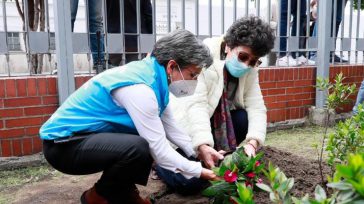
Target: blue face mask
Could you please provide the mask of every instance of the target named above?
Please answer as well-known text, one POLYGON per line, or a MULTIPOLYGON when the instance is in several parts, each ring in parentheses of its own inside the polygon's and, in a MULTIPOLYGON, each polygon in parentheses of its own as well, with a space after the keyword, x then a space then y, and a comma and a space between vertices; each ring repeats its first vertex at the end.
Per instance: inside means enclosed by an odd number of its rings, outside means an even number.
POLYGON ((234 53, 232 57, 233 58, 226 60, 225 64, 226 64, 227 69, 231 75, 237 78, 239 78, 243 76, 248 73, 251 69, 251 68, 244 63, 239 62, 237 57, 234 53))

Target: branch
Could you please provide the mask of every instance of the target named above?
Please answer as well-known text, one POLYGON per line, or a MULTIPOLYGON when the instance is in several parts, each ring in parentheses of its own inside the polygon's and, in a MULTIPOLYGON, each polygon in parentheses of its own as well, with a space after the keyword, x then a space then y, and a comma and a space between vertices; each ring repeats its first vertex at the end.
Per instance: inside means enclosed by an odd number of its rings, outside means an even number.
POLYGON ((16 0, 16 4, 17 10, 22 20, 23 24, 25 23, 24 16, 24 14, 21 9, 20 5, 19 0, 16 0))

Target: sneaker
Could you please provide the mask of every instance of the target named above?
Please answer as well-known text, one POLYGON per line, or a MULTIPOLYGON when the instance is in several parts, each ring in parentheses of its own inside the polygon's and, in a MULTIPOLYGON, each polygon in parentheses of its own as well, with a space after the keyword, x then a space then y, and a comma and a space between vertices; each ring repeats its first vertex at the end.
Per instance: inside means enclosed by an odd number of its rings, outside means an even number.
POLYGON ((298 62, 302 64, 303 65, 309 65, 310 66, 315 65, 315 61, 308 59, 302 55, 298 58, 298 62))
POLYGON ((94 185, 93 187, 83 193, 80 199, 81 203, 82 204, 108 204, 108 201, 96 192, 94 185))
POLYGON ((276 65, 279 66, 297 66, 301 65, 301 63, 293 58, 290 54, 289 56, 285 56, 278 59, 277 60, 276 65))

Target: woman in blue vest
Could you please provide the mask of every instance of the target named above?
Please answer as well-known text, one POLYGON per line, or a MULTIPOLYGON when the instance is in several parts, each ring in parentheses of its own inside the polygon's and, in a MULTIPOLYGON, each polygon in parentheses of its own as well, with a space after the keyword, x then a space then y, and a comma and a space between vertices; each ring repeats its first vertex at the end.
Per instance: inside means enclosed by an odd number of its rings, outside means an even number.
POLYGON ((140 197, 135 184, 146 185, 153 160, 159 165, 171 171, 180 173, 187 178, 195 177, 212 180, 216 179, 216 175, 210 170, 203 168, 199 162, 191 161, 182 156, 171 147, 167 139, 179 147, 188 156, 195 156, 190 137, 178 128, 168 105, 169 99, 169 90, 168 85, 183 80, 187 90, 192 89, 187 82, 197 78, 202 68, 210 66, 212 61, 208 48, 191 33, 185 30, 177 30, 161 38, 155 45, 150 57, 144 59, 140 61, 132 62, 124 66, 111 69, 93 77, 69 97, 40 129, 40 135, 42 139, 45 158, 56 169, 64 173, 76 175, 90 174, 102 171, 102 175, 92 188, 84 192, 81 197, 81 203, 151 203, 147 200, 140 197))

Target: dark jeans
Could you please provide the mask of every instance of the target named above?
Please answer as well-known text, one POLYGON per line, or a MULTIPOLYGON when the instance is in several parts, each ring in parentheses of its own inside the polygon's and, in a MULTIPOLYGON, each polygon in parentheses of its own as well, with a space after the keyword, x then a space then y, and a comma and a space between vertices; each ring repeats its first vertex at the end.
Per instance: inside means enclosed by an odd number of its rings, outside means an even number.
POLYGON ((62 143, 56 143, 52 140, 43 140, 43 150, 46 160, 56 169, 66 174, 79 175, 91 174, 103 171, 102 175, 95 185, 96 192, 105 198, 111 203, 120 203, 125 194, 136 184, 146 185, 147 183, 153 159, 150 155, 149 146, 146 140, 139 136, 119 133, 100 133, 88 135, 83 138, 62 143))
MULTIPOLYGON (((287 47, 287 33, 288 33, 290 29, 287 29, 287 25, 291 22, 287 22, 287 18, 289 14, 293 16, 292 22, 293 21, 292 27, 291 30, 291 36, 297 36, 297 24, 298 16, 300 17, 299 26, 299 48, 304 48, 305 44, 305 38, 303 38, 305 35, 305 31, 304 33, 306 22, 306 0, 300 0, 300 11, 297 12, 297 4, 299 0, 291 0, 291 11, 288 15, 288 0, 281 0, 281 5, 280 26, 280 56, 282 57, 286 55, 287 47)), ((303 54, 305 53, 301 53, 299 54, 303 54)))
MULTIPOLYGON (((198 193, 206 187, 208 186, 208 181, 198 178, 186 179, 182 174, 173 172, 162 168, 160 166, 156 166, 156 171, 158 176, 166 183, 168 187, 180 194, 185 195, 189 195, 198 193)), ((245 138, 248 130, 248 117, 247 113, 243 108, 238 110, 234 110, 230 112, 233 122, 234 130, 236 138, 238 144, 242 142, 245 138)), ((178 149, 181 154, 186 157, 184 153, 178 149)), ((190 160, 194 160, 193 158, 189 158, 190 160)))

